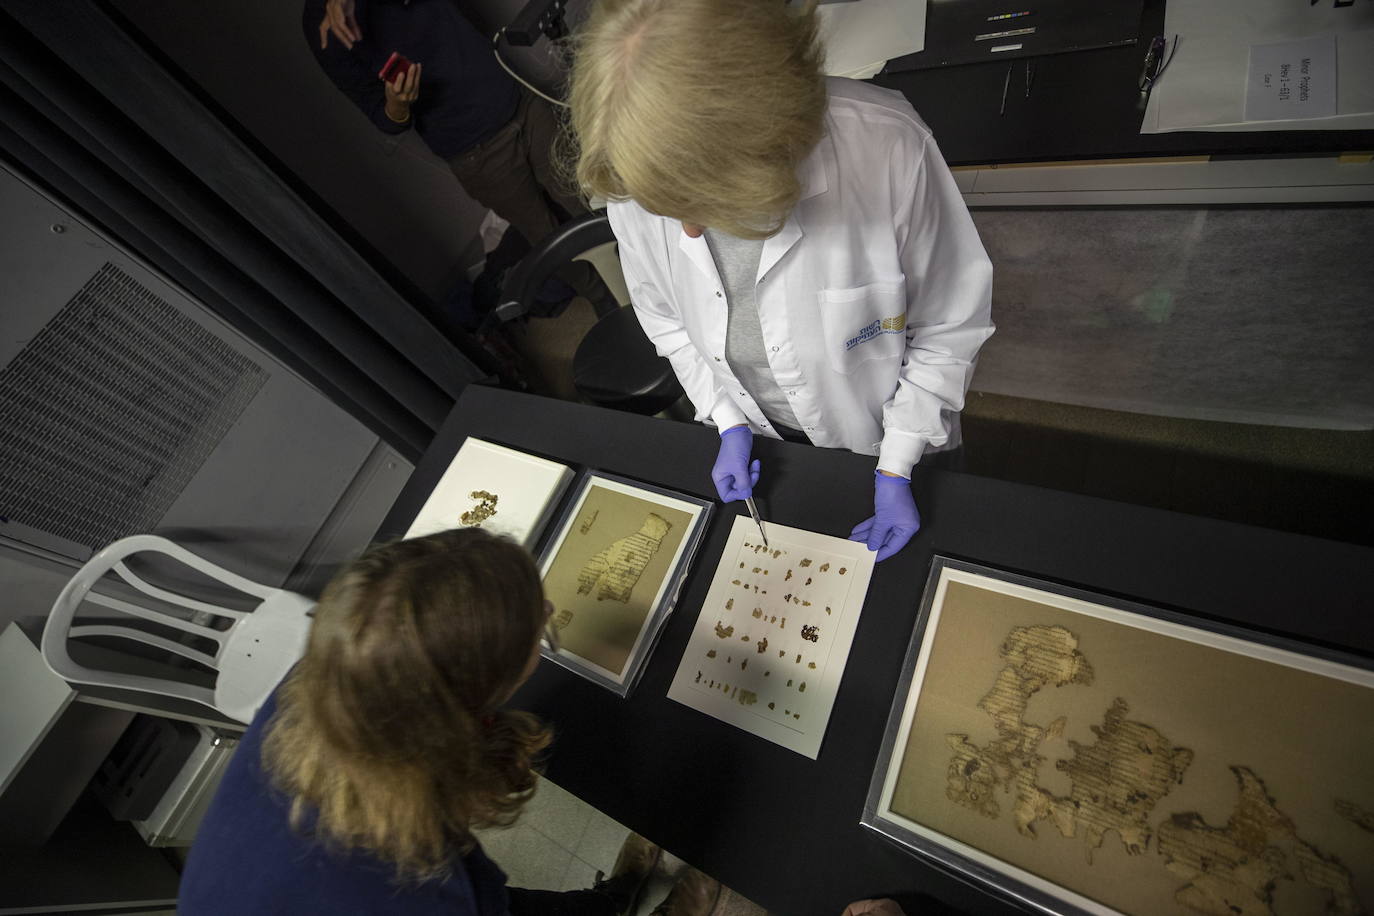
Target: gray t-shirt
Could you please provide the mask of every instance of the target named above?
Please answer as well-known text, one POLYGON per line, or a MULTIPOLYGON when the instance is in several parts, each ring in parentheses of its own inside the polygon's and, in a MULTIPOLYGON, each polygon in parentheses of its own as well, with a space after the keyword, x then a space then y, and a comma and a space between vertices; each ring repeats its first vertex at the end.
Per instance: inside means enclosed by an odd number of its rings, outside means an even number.
POLYGON ((732 370, 763 412, 772 421, 798 430, 801 425, 776 381, 767 360, 756 300, 756 279, 764 241, 740 239, 707 227, 705 234, 709 249, 723 282, 728 312, 725 356, 732 370))

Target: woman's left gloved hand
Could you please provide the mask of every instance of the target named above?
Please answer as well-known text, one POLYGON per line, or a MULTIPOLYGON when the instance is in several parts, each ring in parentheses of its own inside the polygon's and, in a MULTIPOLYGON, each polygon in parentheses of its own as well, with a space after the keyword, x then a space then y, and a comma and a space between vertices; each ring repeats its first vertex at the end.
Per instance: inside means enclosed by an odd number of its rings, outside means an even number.
POLYGON ((884 474, 875 471, 874 515, 853 528, 849 540, 866 541, 868 549, 877 551, 876 562, 880 562, 901 550, 920 528, 920 516, 915 504, 908 479, 884 474))

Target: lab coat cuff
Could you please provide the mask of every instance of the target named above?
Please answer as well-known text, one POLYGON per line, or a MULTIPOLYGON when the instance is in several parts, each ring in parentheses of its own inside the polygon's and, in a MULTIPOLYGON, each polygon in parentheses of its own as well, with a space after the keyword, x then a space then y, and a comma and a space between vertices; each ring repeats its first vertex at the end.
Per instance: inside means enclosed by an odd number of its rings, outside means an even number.
POLYGON ((925 449, 928 442, 927 437, 895 430, 887 430, 879 447, 877 469, 906 478, 910 479, 912 471, 925 449))
POLYGON ((732 400, 727 397, 721 397, 711 411, 711 418, 720 431, 739 425, 744 425, 752 429, 749 419, 732 400))

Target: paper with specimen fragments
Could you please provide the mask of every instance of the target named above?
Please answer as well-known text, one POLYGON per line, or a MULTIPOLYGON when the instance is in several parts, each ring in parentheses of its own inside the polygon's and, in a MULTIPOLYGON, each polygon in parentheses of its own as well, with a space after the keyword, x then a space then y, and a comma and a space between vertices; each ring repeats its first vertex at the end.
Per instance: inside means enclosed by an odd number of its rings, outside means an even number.
POLYGON ((555 542, 546 553, 542 571, 546 595, 554 605, 553 623, 558 629, 562 656, 571 657, 618 684, 625 682, 628 663, 647 635, 654 611, 659 607, 701 508, 691 503, 604 478, 594 477, 570 512, 555 542))
POLYGON ((875 555, 864 544, 767 522, 768 546, 764 546, 757 526, 748 516, 737 516, 708 594, 668 694, 670 698, 809 757, 817 758, 869 585, 875 555))
POLYGON ((878 806, 881 818, 1091 912, 1225 916, 1368 913, 1374 897, 1374 673, 961 570, 942 569, 878 806))
POLYGON ((454 528, 478 526, 495 534, 509 537, 529 549, 533 548, 573 475, 568 466, 469 436, 459 450, 406 533, 405 538, 414 538, 454 528))

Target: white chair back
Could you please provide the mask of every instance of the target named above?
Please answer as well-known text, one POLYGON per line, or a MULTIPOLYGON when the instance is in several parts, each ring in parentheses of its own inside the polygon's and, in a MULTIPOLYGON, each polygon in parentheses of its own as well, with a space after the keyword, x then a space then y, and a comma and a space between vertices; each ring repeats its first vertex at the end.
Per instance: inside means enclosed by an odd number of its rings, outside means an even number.
POLYGON ((69 581, 56 600, 44 630, 41 647, 44 660, 55 673, 71 682, 143 691, 198 702, 246 724, 305 649, 314 602, 294 592, 264 586, 222 568, 158 535, 136 535, 114 542, 96 554, 69 581), (198 663, 216 672, 213 689, 175 679, 91 668, 74 661, 68 650, 68 641, 85 637, 102 637, 129 640, 151 646, 198 663), (123 560, 141 551, 165 555, 227 586, 259 600, 254 611, 237 610, 182 595, 154 585, 132 572, 123 560), (216 647, 214 653, 118 621, 81 624, 74 621, 77 609, 85 601, 209 641, 216 647), (137 590, 164 604, 192 611, 189 620, 153 605, 143 606, 91 590, 110 571, 137 590), (229 621, 228 626, 215 626, 216 619, 229 621))

